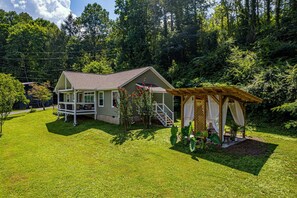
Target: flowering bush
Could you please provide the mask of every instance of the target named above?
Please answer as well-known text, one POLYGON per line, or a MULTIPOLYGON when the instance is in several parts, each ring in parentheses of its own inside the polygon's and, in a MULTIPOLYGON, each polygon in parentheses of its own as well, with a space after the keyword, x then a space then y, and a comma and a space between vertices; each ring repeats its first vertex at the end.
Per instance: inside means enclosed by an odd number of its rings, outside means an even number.
POLYGON ((120 117, 121 125, 123 125, 125 129, 126 132, 131 124, 132 116, 133 116, 132 107, 133 98, 132 97, 127 91, 125 88, 118 88, 119 93, 120 97, 119 105, 118 103, 120 117))
POLYGON ((151 118, 154 116, 154 112, 152 99, 149 87, 144 86, 142 87, 137 87, 136 92, 133 94, 137 112, 138 114, 141 118, 146 128, 149 128, 151 122, 151 118))

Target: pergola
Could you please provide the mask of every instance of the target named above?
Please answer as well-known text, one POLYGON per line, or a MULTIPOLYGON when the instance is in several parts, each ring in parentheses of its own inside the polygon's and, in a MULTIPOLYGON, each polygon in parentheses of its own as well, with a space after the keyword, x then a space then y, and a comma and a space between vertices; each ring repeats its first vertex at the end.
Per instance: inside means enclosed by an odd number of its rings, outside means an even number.
MULTIPOLYGON (((189 108, 185 110, 185 105, 189 99, 193 100, 194 115, 194 128, 195 132, 199 131, 203 131, 207 129, 206 125, 207 121, 207 117, 210 113, 211 107, 210 103, 216 103, 215 106, 218 107, 218 131, 221 141, 223 141, 223 125, 224 127, 223 121, 226 122, 226 117, 228 105, 233 103, 237 103, 241 114, 243 118, 243 127, 245 127, 246 108, 245 108, 248 103, 261 103, 263 100, 255 96, 234 86, 215 86, 211 87, 187 88, 169 89, 165 90, 172 95, 181 97, 181 127, 184 127, 185 123, 185 111, 189 111, 189 108), (223 105, 225 110, 223 115, 223 105), (224 115, 225 120, 222 119, 224 115)), ((245 128, 243 132, 243 137, 245 137, 245 128)))

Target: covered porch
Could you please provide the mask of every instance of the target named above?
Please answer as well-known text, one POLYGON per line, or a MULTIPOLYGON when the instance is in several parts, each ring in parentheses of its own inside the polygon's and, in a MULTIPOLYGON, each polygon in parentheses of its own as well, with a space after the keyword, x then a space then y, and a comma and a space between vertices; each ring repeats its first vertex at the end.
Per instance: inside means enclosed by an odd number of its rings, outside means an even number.
POLYGON ((96 119, 97 112, 96 97, 96 91, 90 90, 80 90, 67 89, 63 90, 59 90, 57 91, 58 99, 58 119, 61 114, 64 114, 65 122, 68 121, 68 115, 73 115, 73 126, 77 125, 77 116, 80 115, 94 115, 94 119, 96 119))
POLYGON ((173 125, 174 123, 174 115, 173 108, 167 106, 168 102, 166 102, 168 98, 168 97, 172 97, 172 101, 173 100, 173 96, 172 96, 168 93, 167 93, 166 89, 163 88, 153 84, 150 84, 138 83, 135 85, 139 88, 144 88, 150 91, 150 100, 153 100, 153 105, 156 116, 157 119, 161 122, 163 126, 169 127, 173 125))
POLYGON ((243 128, 242 135, 239 140, 240 141, 245 139, 246 111, 246 105, 249 103, 261 103, 263 100, 247 92, 235 87, 231 86, 223 86, 221 87, 209 87, 189 88, 171 89, 167 89, 167 92, 173 95, 181 97, 181 127, 188 126, 192 122, 194 122, 194 131, 195 133, 199 131, 213 130, 213 132, 217 133, 222 143, 225 141, 227 144, 228 137, 225 128, 226 121, 228 108, 230 109, 234 122, 239 126, 243 128))

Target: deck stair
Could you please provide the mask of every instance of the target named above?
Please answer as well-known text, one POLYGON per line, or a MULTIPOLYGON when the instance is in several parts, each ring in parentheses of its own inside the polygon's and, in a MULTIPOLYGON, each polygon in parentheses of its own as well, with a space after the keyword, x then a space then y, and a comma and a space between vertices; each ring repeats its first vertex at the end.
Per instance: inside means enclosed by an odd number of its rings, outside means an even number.
POLYGON ((156 118, 160 121, 163 126, 167 127, 171 127, 174 123, 174 114, 165 104, 161 103, 154 103, 154 109, 156 118))

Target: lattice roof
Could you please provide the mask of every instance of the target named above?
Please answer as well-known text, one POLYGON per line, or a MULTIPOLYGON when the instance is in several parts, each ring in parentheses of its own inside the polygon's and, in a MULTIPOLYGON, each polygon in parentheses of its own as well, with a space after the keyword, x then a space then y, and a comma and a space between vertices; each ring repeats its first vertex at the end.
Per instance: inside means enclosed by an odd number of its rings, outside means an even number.
POLYGON ((195 96, 198 98, 203 98, 208 95, 222 95, 247 103, 261 103, 262 99, 255 96, 234 86, 218 86, 214 87, 205 87, 191 88, 187 88, 167 89, 166 91, 171 94, 177 96, 195 96))

